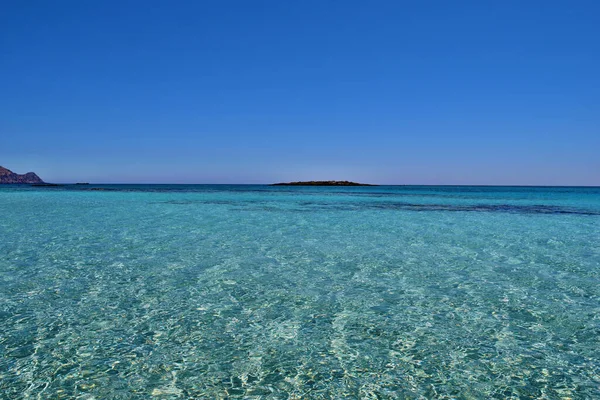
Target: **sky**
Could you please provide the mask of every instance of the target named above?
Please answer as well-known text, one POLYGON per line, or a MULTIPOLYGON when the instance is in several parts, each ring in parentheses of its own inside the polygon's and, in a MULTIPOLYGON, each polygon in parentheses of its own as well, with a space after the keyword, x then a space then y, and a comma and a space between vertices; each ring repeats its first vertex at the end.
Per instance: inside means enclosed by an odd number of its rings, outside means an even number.
POLYGON ((600 185, 600 2, 581 0, 432 1, 329 1, 319 0, 285 1, 182 0, 172 1, 46 1, 4 1, 0 16, 0 165, 19 173, 34 171, 48 182, 143 183, 265 183, 296 180, 348 180, 384 184, 575 185, 600 185))

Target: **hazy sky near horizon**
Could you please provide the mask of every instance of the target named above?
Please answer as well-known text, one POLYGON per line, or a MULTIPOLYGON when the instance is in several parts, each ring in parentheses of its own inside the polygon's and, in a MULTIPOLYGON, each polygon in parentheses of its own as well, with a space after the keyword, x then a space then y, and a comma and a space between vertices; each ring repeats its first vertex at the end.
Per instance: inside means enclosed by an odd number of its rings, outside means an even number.
POLYGON ((489 184, 600 185, 600 1, 228 1, 60 1, 6 1, 0 13, 0 164, 18 173, 34 171, 49 182, 250 183, 313 179, 339 179, 392 184, 489 184))

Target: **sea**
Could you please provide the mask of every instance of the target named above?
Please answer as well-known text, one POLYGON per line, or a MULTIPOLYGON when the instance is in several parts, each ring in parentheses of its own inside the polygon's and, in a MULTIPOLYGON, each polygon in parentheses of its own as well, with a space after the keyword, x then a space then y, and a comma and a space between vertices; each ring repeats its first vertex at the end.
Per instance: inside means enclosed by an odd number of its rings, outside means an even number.
POLYGON ((256 185, 72 185, 49 187, 2 185, 0 189, 0 399, 591 399, 600 399, 600 187, 381 186, 365 187, 299 187, 256 185))

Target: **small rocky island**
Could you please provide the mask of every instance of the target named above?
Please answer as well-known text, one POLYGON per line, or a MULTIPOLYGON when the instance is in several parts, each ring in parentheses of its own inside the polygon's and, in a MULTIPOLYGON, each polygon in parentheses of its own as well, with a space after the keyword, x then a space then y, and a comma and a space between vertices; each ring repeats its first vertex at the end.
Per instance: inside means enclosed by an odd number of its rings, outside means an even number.
POLYGON ((25 174, 17 174, 1 166, 0 167, 0 184, 44 184, 44 181, 36 174, 32 172, 29 172, 25 174))
POLYGON ((297 181, 299 182, 277 183, 271 185, 274 186, 376 186, 378 185, 359 183, 348 181, 297 181))

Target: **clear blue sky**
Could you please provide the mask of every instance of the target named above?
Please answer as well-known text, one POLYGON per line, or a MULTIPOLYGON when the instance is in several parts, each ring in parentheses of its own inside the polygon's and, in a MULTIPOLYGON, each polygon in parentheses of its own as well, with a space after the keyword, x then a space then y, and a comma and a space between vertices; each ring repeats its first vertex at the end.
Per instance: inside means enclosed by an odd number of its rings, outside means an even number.
POLYGON ((27 1, 4 1, 0 15, 0 164, 22 174, 32 169, 47 181, 206 183, 256 183, 308 179, 341 179, 394 184, 497 184, 600 185, 600 1, 347 1, 27 1))

